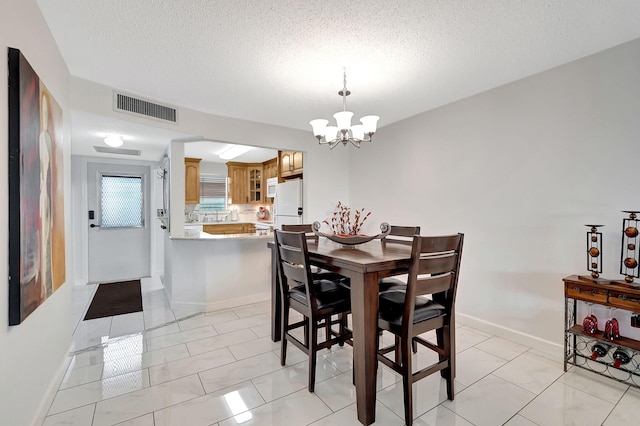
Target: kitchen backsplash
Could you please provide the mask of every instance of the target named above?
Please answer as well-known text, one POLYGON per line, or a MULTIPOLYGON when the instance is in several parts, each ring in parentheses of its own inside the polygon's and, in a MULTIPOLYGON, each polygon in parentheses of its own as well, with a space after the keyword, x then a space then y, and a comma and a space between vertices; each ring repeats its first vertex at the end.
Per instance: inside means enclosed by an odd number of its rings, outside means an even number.
POLYGON ((272 204, 259 205, 251 204, 236 204, 230 205, 226 211, 221 211, 215 212, 198 209, 199 205, 190 205, 186 206, 185 211, 186 220, 201 222, 215 221, 216 215, 220 221, 232 221, 237 215, 237 222, 254 222, 259 221, 272 222, 272 204), (258 211, 262 211, 263 218, 258 217, 258 211))
POLYGON ((262 220, 271 222, 273 220, 272 213, 272 205, 268 204, 263 205, 245 204, 238 204, 236 205, 231 205, 229 209, 237 208, 238 212, 238 220, 242 222, 254 222, 258 220, 262 220), (264 207, 263 208, 266 214, 265 219, 259 219, 257 215, 260 207, 264 207))

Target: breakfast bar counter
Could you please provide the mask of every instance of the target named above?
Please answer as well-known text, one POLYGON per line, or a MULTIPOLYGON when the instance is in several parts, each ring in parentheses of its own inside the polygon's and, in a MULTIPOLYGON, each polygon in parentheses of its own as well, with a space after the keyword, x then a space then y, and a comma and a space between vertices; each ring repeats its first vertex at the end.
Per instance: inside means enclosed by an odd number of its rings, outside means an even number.
POLYGON ((270 299, 270 254, 266 247, 268 242, 273 241, 273 233, 229 234, 209 234, 205 232, 187 233, 183 236, 171 236, 166 232, 164 242, 165 270, 164 287, 173 309, 186 309, 196 311, 208 311, 244 305, 270 299))

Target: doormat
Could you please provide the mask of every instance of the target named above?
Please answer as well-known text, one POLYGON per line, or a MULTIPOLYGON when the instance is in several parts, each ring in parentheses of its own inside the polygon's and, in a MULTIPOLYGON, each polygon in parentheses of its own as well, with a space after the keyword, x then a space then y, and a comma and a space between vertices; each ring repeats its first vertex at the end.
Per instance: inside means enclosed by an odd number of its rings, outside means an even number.
POLYGON ((96 292, 84 318, 86 320, 112 316, 142 311, 142 306, 141 287, 140 280, 127 281, 111 283, 99 284, 96 292))

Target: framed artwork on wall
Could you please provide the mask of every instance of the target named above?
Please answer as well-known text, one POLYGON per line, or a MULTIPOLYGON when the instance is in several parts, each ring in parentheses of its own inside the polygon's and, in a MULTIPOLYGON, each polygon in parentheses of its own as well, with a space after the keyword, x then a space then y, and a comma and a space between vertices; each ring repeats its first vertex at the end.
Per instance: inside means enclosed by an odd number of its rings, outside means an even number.
POLYGON ((59 288, 66 281, 65 260, 64 203, 64 174, 62 141, 63 129, 62 109, 53 97, 21 52, 17 49, 8 48, 8 131, 9 235, 9 325, 18 325, 59 288))

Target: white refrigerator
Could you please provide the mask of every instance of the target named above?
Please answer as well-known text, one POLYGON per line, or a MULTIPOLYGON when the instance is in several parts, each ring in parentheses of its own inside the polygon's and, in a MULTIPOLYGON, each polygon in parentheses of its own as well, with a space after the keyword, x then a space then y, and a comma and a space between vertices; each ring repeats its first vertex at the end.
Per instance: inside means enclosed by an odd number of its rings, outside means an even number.
POLYGON ((280 229, 283 224, 302 224, 302 180, 291 180, 276 185, 276 189, 273 208, 274 224, 275 229, 280 229))

